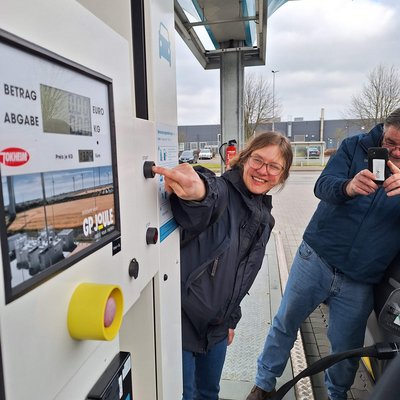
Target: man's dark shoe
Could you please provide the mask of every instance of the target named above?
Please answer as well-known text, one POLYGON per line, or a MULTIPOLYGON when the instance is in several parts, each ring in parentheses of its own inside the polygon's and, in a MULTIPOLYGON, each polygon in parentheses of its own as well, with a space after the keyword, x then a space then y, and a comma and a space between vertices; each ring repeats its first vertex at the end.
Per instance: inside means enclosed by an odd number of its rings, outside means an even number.
POLYGON ((254 385, 250 393, 247 397, 246 400, 267 400, 272 398, 272 397, 276 392, 275 388, 273 391, 269 392, 263 390, 255 385, 254 385))

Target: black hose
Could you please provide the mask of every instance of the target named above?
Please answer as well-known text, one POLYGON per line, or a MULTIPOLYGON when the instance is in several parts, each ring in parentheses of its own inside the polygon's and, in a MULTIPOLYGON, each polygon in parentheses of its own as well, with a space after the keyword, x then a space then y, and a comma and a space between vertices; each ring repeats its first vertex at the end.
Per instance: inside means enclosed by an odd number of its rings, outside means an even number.
POLYGON ((381 359, 389 359, 394 357, 400 350, 400 343, 378 343, 368 347, 364 347, 347 351, 329 355, 317 361, 301 372, 295 377, 281 387, 271 399, 272 400, 281 400, 290 389, 302 378, 316 374, 345 359, 356 357, 366 356, 381 359))

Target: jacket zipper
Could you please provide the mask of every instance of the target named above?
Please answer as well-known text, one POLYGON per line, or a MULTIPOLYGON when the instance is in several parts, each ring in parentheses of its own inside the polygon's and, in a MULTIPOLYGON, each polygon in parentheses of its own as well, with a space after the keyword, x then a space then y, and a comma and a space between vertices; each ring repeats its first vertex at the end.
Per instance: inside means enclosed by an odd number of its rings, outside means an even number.
MULTIPOLYGON (((218 257, 213 261, 213 265, 211 273, 212 278, 214 276, 215 276, 216 271, 218 264, 219 259, 218 257)), ((207 270, 207 268, 205 268, 196 276, 194 278, 191 282, 193 282, 200 278, 207 270)))
POLYGON ((218 257, 214 260, 212 269, 211 274, 211 276, 214 277, 215 275, 218 264, 219 259, 218 257))

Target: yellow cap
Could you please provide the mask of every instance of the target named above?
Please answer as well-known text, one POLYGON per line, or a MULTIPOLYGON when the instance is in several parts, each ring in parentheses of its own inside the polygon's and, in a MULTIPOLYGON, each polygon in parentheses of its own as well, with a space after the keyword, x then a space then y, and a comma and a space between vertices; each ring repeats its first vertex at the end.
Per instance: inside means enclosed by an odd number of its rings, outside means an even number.
POLYGON ((68 311, 68 329, 72 338, 80 340, 113 340, 119 331, 122 322, 123 308, 123 295, 119 286, 107 284, 81 283, 75 290, 70 301, 68 311), (109 310, 113 313, 114 307, 109 307, 111 298, 113 306, 115 301, 115 313, 110 319, 109 310), (108 314, 106 317, 106 309, 108 314), (107 319, 107 324, 104 320, 107 319))

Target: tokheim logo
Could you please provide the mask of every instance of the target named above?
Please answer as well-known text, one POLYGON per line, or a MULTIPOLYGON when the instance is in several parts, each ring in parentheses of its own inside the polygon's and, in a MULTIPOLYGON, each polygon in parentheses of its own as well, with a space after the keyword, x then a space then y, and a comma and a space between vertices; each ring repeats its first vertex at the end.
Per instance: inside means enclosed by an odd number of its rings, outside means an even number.
POLYGON ((20 166, 26 164, 29 160, 30 157, 28 152, 26 150, 19 148, 12 147, 4 149, 0 152, 0 163, 2 163, 7 166, 14 167, 20 166))

